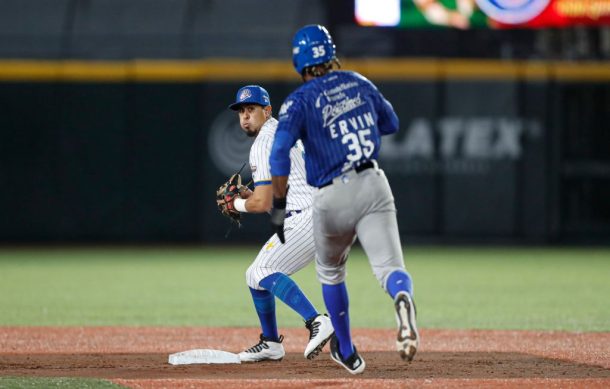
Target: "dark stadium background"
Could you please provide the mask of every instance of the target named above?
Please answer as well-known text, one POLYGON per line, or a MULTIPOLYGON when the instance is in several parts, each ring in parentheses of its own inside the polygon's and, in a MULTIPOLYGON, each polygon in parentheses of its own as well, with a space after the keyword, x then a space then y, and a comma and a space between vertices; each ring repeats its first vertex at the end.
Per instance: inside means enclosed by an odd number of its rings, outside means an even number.
POLYGON ((0 240, 3 244, 158 243, 191 243, 262 242, 270 233, 267 217, 247 215, 242 229, 234 229, 226 239, 229 223, 216 212, 213 192, 231 172, 223 156, 231 157, 239 169, 248 147, 226 108, 240 85, 260 82, 270 91, 275 114, 286 95, 300 84, 297 75, 284 70, 264 73, 266 66, 290 66, 291 36, 303 24, 318 23, 328 26, 347 68, 360 67, 392 101, 401 119, 401 133, 384 143, 381 164, 388 174, 397 202, 402 237, 405 243, 513 243, 517 244, 610 243, 610 31, 608 26, 501 30, 403 29, 360 27, 353 22, 352 1, 140 0, 0 0, 0 240), (157 64, 167 61, 166 71, 147 76, 136 64, 157 64), (210 73, 196 72, 211 62, 218 64, 210 73))

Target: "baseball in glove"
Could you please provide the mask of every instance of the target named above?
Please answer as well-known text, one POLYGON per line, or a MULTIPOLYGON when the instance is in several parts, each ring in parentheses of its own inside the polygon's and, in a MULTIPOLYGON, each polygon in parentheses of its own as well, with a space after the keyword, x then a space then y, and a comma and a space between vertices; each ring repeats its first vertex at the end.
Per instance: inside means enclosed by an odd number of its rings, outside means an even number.
POLYGON ((219 187, 216 193, 216 197, 217 205, 222 215, 229 218, 232 221, 240 225, 241 217, 241 213, 234 208, 234 200, 239 197, 240 199, 242 193, 248 191, 248 187, 243 185, 242 184, 242 179, 240 173, 234 173, 229 179, 229 180, 219 187))

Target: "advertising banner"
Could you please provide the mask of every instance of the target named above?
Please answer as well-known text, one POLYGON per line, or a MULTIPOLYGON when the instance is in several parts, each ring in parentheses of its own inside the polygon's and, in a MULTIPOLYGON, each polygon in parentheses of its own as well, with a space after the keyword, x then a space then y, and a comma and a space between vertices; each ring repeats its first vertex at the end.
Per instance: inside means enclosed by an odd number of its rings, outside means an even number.
POLYGON ((433 27, 467 29, 472 28, 492 28, 496 29, 513 28, 521 28, 564 27, 576 25, 588 25, 593 26, 610 25, 610 0, 355 0, 355 17, 357 24, 365 26, 393 26, 403 28, 429 28, 433 27))

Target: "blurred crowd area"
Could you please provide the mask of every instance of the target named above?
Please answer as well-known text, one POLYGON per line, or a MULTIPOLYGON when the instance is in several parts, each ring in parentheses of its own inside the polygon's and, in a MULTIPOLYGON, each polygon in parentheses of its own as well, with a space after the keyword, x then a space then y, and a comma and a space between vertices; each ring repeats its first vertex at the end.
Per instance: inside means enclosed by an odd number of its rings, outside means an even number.
MULTIPOLYGON (((417 57, 597 60, 610 58, 610 26, 572 26, 568 28, 519 28, 499 29, 475 27, 467 29, 453 28, 403 28, 360 26, 355 19, 355 0, 267 0, 261 1, 239 0, 0 0, 0 58, 93 59, 165 58, 172 59, 229 58, 287 59, 292 34, 304 24, 317 23, 326 25, 334 36, 341 57, 417 57)), ((402 0, 402 8, 406 2, 447 1, 451 0, 402 0)), ((380 1, 380 6, 389 1, 380 1)))

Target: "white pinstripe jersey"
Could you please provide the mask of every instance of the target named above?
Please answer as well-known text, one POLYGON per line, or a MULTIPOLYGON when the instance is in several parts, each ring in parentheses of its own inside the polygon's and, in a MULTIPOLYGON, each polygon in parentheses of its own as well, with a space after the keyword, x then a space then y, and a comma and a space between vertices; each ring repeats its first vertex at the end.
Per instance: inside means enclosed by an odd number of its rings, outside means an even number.
MULTIPOLYGON (((289 189, 287 197, 287 204, 286 208, 287 212, 295 210, 304 210, 310 208, 313 202, 312 197, 313 188, 307 184, 304 157, 304 147, 300 140, 291 148, 290 155, 291 168, 288 180, 289 189)), ((278 122, 275 118, 270 118, 263 125, 250 150, 249 161, 255 188, 257 185, 270 185, 272 178, 270 167, 269 159, 278 122)))

